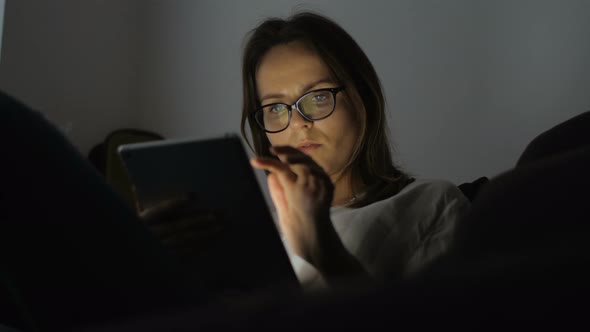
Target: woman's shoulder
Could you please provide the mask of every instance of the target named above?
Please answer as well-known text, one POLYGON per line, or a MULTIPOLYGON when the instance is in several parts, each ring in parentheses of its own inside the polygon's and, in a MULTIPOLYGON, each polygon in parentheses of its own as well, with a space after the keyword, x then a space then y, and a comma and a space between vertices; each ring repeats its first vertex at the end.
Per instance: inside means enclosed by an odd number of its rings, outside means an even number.
MULTIPOLYGON (((457 206, 464 207, 469 205, 469 201, 455 184, 447 180, 433 179, 414 179, 395 194, 384 199, 372 203, 359 208, 349 209, 341 209, 347 211, 382 211, 379 213, 394 214, 399 218, 410 215, 435 214, 443 213, 449 206, 457 206)), ((339 211, 337 208, 333 211, 339 211)))
POLYGON ((466 199, 459 187, 450 181, 441 179, 416 179, 401 190, 397 195, 408 195, 420 197, 427 199, 445 198, 446 199, 457 199, 466 200, 466 199))
POLYGON ((429 220, 448 215, 449 214, 461 214, 469 208, 470 202, 456 185, 450 181, 439 179, 417 179, 407 185, 397 194, 389 198, 385 204, 393 206, 407 214, 416 217, 421 216, 429 220))

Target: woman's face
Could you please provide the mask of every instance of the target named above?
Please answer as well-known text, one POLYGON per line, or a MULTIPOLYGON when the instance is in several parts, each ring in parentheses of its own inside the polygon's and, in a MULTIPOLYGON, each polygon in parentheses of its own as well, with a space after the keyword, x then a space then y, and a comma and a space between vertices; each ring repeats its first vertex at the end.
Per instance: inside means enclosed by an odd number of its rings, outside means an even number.
MULTIPOLYGON (((272 146, 289 145, 295 147, 312 157, 333 179, 344 174, 356 144, 360 131, 356 113, 361 111, 354 108, 349 96, 351 87, 347 88, 336 95, 336 104, 334 112, 327 118, 313 122, 306 120, 293 108, 290 124, 285 130, 278 133, 266 133, 272 146)), ((337 82, 332 81, 329 69, 318 55, 300 42, 294 42, 273 47, 265 54, 256 73, 258 96, 262 105, 280 102, 290 105, 294 103, 303 95, 312 90, 338 87, 337 82)))

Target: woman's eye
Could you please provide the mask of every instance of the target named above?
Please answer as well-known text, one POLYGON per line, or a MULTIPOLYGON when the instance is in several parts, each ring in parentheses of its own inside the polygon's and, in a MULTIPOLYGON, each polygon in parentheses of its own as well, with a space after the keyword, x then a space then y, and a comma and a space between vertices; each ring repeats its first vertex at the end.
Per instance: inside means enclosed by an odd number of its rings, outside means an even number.
POLYGON ((281 113, 285 111, 286 110, 286 106, 281 104, 276 104, 278 105, 272 105, 269 109, 270 112, 273 113, 281 113))
POLYGON ((327 94, 318 94, 313 97, 314 102, 318 103, 326 101, 329 97, 327 94))

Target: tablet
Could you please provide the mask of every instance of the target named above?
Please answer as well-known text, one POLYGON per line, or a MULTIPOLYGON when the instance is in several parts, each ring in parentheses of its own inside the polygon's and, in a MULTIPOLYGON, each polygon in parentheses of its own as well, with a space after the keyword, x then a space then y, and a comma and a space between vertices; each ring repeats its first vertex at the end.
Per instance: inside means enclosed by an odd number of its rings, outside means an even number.
POLYGON ((140 203, 147 204, 189 193, 195 198, 199 208, 215 210, 221 212, 224 228, 220 236, 194 260, 194 269, 202 280, 221 290, 248 290, 267 287, 282 283, 298 288, 299 284, 281 239, 242 142, 237 135, 228 135, 223 137, 208 139, 164 140, 130 144, 120 146, 118 150, 140 203))

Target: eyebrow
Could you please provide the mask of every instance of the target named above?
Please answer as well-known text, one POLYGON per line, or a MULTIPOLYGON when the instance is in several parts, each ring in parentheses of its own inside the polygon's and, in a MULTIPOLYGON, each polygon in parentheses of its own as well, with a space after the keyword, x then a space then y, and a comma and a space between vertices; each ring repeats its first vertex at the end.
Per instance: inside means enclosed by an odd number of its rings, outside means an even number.
MULTIPOLYGON (((304 91, 303 94, 307 93, 308 92, 313 88, 320 84, 325 83, 334 83, 333 79, 327 77, 308 84, 304 86, 303 87, 302 91, 304 91)), ((279 93, 280 94, 268 94, 263 96, 260 100, 261 102, 267 99, 279 99, 284 97, 284 95, 279 93)))

